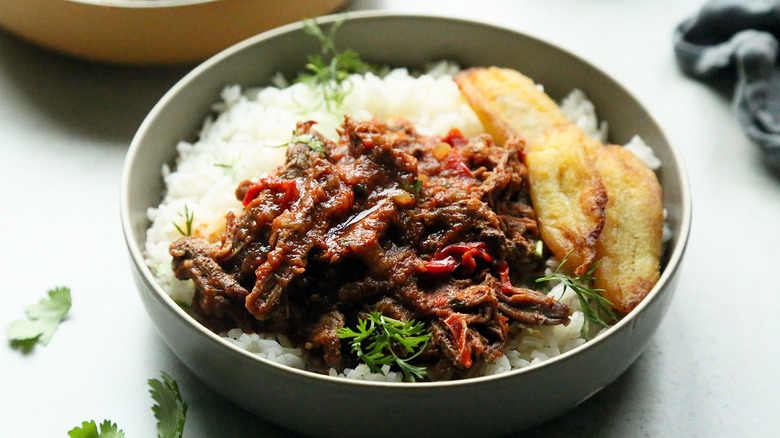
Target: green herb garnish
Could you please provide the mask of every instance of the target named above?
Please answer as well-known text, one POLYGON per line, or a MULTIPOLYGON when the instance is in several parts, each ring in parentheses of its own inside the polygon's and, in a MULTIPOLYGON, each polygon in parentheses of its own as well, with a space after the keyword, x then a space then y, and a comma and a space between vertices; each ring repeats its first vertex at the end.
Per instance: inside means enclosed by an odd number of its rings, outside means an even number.
POLYGON ((179 216, 185 218, 185 229, 183 230, 178 224, 174 222, 173 225, 182 236, 192 236, 192 226, 194 218, 194 212, 190 211, 187 205, 185 204, 184 208, 184 212, 182 215, 180 212, 179 216))
POLYGON ((213 165, 222 169, 223 169, 224 174, 228 176, 233 179, 237 178, 236 177, 236 171, 235 164, 221 163, 214 163, 213 165))
POLYGON ((287 142, 280 145, 267 146, 265 147, 278 148, 288 147, 292 144, 303 144, 313 151, 318 153, 324 157, 326 152, 325 145, 321 138, 308 134, 299 135, 293 130, 290 141, 287 142))
POLYGON ((48 291, 48 298, 41 299, 38 303, 25 308, 27 319, 16 320, 7 326, 6 330, 7 336, 13 346, 29 350, 37 343, 47 345, 60 323, 65 317, 71 306, 71 290, 66 287, 58 287, 48 291))
POLYGON ((188 405, 182 399, 176 381, 167 374, 162 372, 161 380, 151 379, 147 382, 151 388, 149 392, 156 403, 152 408, 154 415, 157 420, 158 438, 181 438, 185 422, 188 405))
POLYGON ((535 245, 534 250, 534 255, 538 258, 542 258, 544 253, 543 241, 542 240, 538 240, 535 245))
POLYGON ((93 419, 92 421, 84 421, 80 427, 76 427, 68 432, 68 436, 71 438, 125 438, 124 432, 115 424, 108 420, 104 420, 100 425, 98 431, 98 426, 93 419))
POLYGON ((213 166, 223 169, 224 174, 228 176, 233 179, 237 179, 237 173, 238 165, 241 159, 241 154, 239 153, 236 157, 232 158, 229 162, 221 162, 213 163, 213 166))
MULTIPOLYGON (((157 421, 157 438, 182 438, 183 429, 186 420, 187 404, 182 399, 176 381, 163 371, 161 380, 153 379, 148 380, 151 395, 156 404, 151 408, 157 421)), ((68 432, 69 438, 126 438, 124 433, 115 423, 105 419, 99 426, 92 420, 82 422, 81 427, 76 427, 68 432)))
POLYGON ((372 311, 364 318, 359 320, 355 330, 346 327, 338 330, 338 337, 344 339, 350 339, 351 351, 374 372, 382 372, 381 366, 396 364, 402 371, 406 380, 413 382, 417 379, 422 379, 426 373, 425 367, 411 365, 409 362, 419 355, 425 348, 432 335, 426 331, 424 323, 411 320, 403 322, 392 318, 387 317, 376 311, 372 311), (396 354, 396 350, 400 350, 406 353, 405 357, 400 357, 396 354))
POLYGON ((415 197, 419 197, 420 191, 423 185, 423 181, 419 179, 418 179, 412 184, 406 185, 403 187, 405 191, 409 192, 411 194, 415 197))
POLYGON ((592 276, 600 261, 594 262, 584 274, 573 278, 561 273, 560 270, 567 261, 567 257, 564 258, 552 274, 549 276, 537 279, 537 283, 543 282, 556 281, 563 283, 564 287, 564 291, 560 298, 562 298, 568 288, 574 291, 577 295, 585 317, 582 331, 586 336, 590 336, 590 324, 591 322, 603 327, 608 327, 612 324, 604 320, 605 317, 610 321, 617 319, 612 311, 612 303, 599 294, 605 290, 596 288, 592 288, 588 286, 596 279, 592 276), (591 304, 595 304, 595 309, 591 304))
POLYGON ((365 195, 368 189, 368 188, 367 184, 363 183, 358 183, 353 186, 352 185, 352 190, 355 195, 359 195, 361 196, 365 195))
POLYGON ((309 134, 304 134, 306 135, 300 136, 294 135, 292 142, 304 144, 309 147, 312 151, 317 152, 322 156, 326 156, 325 155, 326 150, 323 141, 319 137, 313 136, 309 134))
POLYGON ((351 90, 348 79, 351 73, 363 73, 371 69, 369 65, 361 60, 356 52, 349 49, 340 52, 335 46, 335 35, 344 21, 343 17, 332 24, 326 33, 314 20, 308 20, 304 22, 304 33, 314 37, 320 42, 321 48, 320 54, 307 56, 306 73, 302 73, 296 80, 321 89, 324 103, 328 111, 340 108, 343 104, 344 99, 351 90))

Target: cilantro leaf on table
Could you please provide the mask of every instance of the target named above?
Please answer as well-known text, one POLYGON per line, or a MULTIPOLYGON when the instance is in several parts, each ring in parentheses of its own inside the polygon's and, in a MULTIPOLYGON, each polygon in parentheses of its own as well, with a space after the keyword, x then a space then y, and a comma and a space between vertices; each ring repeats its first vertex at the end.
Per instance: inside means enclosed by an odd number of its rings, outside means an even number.
POLYGON ((6 333, 12 345, 28 349, 33 347, 36 343, 47 345, 60 323, 65 317, 71 306, 71 290, 66 287, 58 287, 48 291, 48 298, 41 299, 38 303, 28 306, 25 310, 28 319, 16 320, 7 326, 6 333))
POLYGON ((153 399, 156 403, 152 408, 154 415, 157 420, 158 438, 181 438, 186 418, 187 403, 182 400, 176 381, 163 371, 161 380, 151 379, 148 382, 151 388, 150 393, 153 399))
POLYGON ((100 425, 98 431, 98 427, 94 420, 88 422, 86 421, 82 422, 81 427, 76 427, 68 432, 68 436, 71 438, 125 438, 124 432, 115 424, 108 420, 104 420, 100 425))
MULTIPOLYGON (((157 423, 158 438, 181 438, 186 418, 187 405, 181 398, 176 381, 163 371, 161 380, 153 379, 148 380, 151 395, 156 404, 152 407, 157 423)), ((81 427, 76 427, 68 432, 69 438, 126 438, 124 432, 109 420, 105 420, 100 425, 99 430, 95 420, 83 421, 81 427)))

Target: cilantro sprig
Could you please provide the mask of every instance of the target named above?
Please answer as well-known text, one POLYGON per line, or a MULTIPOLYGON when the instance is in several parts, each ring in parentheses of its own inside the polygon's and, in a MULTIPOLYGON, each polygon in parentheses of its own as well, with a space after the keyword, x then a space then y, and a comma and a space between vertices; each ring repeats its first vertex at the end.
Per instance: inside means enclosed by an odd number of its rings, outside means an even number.
MULTIPOLYGON (((188 404, 182 400, 176 381, 167 374, 163 372, 160 380, 154 379, 148 380, 151 397, 156 403, 152 408, 154 415, 157 420, 157 438, 182 438, 188 404)), ((98 426, 95 421, 83 421, 80 427, 75 427, 67 433, 70 438, 125 438, 124 432, 115 424, 109 420, 105 420, 98 426)))
POLYGON ((344 18, 334 22, 326 32, 313 20, 305 20, 303 29, 306 34, 314 37, 320 42, 321 48, 320 53, 307 56, 306 72, 299 75, 295 82, 301 82, 320 89, 324 103, 328 111, 332 111, 341 107, 345 98, 351 90, 348 79, 351 73, 363 73, 370 70, 370 66, 362 60, 356 52, 350 49, 339 51, 335 44, 335 36, 343 22, 344 18))
POLYGON ((424 323, 412 321, 400 321, 383 315, 377 311, 373 311, 365 317, 359 320, 355 330, 345 327, 338 330, 338 337, 344 339, 350 339, 351 351, 374 372, 381 372, 384 365, 396 364, 402 371, 406 380, 413 382, 417 379, 422 379, 426 374, 426 368, 408 363, 418 356, 425 348, 431 336, 427 331, 424 323), (406 353, 405 357, 401 357, 396 353, 396 349, 400 349, 406 353))
POLYGON ((94 420, 89 421, 84 421, 80 427, 76 427, 68 432, 68 436, 71 438, 125 438, 124 432, 115 424, 108 420, 105 420, 98 426, 94 420))
POLYGON ((48 297, 41 299, 38 303, 25 307, 26 319, 17 320, 8 325, 6 329, 7 337, 13 346, 28 350, 34 347, 36 343, 47 345, 61 322, 66 316, 71 307, 72 302, 70 289, 66 287, 57 287, 48 291, 48 297))
POLYGON ((188 407, 187 403, 182 400, 177 382, 166 373, 162 373, 161 380, 151 379, 148 382, 151 396, 156 403, 152 408, 154 415, 157 420, 158 438, 181 438, 186 419, 186 415, 188 407))
POLYGON ((612 310, 612 302, 600 295, 605 290, 597 288, 592 288, 589 286, 596 279, 593 275, 600 261, 594 262, 584 274, 574 277, 570 277, 560 272, 567 260, 565 256, 556 269, 551 275, 537 279, 536 283, 558 281, 564 285, 564 290, 561 296, 561 299, 568 289, 570 289, 575 292, 580 302, 583 313, 585 317, 582 331, 586 336, 590 336, 591 322, 605 328, 610 326, 616 317, 612 310))

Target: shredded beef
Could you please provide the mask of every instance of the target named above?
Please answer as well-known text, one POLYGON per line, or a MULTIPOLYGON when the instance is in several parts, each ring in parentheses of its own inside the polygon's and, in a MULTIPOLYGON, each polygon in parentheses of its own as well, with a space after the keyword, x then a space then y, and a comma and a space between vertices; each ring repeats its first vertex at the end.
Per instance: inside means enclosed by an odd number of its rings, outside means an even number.
POLYGON ((285 164, 264 179, 240 182, 235 195, 246 206, 243 215, 227 214, 224 234, 216 245, 196 237, 183 237, 170 246, 175 274, 180 279, 193 279, 196 286, 193 308, 213 330, 237 326, 247 331, 273 330, 284 333, 305 348, 315 369, 354 367, 354 361, 336 333, 339 328, 352 325, 371 310, 402 320, 424 321, 433 337, 418 360, 439 374, 467 375, 476 363, 486 363, 500 356, 509 334, 511 321, 538 325, 567 324, 571 309, 539 292, 522 286, 528 277, 539 273, 540 261, 534 250, 540 237, 528 192, 521 144, 510 142, 500 148, 487 135, 468 140, 455 129, 445 137, 423 136, 405 121, 356 121, 346 116, 336 143, 317 133, 312 122, 298 123, 294 144, 289 145, 285 164))

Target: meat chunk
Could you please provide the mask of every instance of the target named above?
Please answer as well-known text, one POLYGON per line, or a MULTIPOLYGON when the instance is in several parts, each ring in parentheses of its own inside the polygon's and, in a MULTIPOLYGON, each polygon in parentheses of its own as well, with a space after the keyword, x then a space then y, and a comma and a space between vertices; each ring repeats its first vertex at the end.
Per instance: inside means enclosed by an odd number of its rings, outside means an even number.
POLYGON ((474 363, 498 358, 507 339, 511 320, 531 324, 566 324, 570 311, 566 306, 538 292, 519 287, 523 277, 537 271, 542 263, 533 250, 540 238, 530 200, 520 143, 497 146, 488 135, 469 140, 454 130, 444 137, 421 136, 406 122, 357 121, 346 117, 337 142, 321 137, 309 122, 298 124, 295 143, 289 146, 285 165, 267 177, 239 184, 235 195, 246 206, 243 215, 228 215, 220 246, 184 237, 171 246, 177 278, 193 278, 197 288, 195 308, 210 323, 279 331, 293 339, 311 355, 317 369, 355 365, 349 350, 338 337, 338 330, 375 310, 404 322, 413 319, 426 323, 433 338, 418 359, 424 364, 465 376, 474 363))
POLYGON ((244 300, 249 292, 244 288, 215 261, 216 249, 205 240, 191 237, 185 237, 178 240, 171 245, 170 252, 173 257, 172 262, 172 267, 178 279, 192 279, 196 285, 196 292, 192 304, 195 311, 212 320, 227 320, 228 324, 233 323, 246 330, 251 330, 244 306, 244 300))

